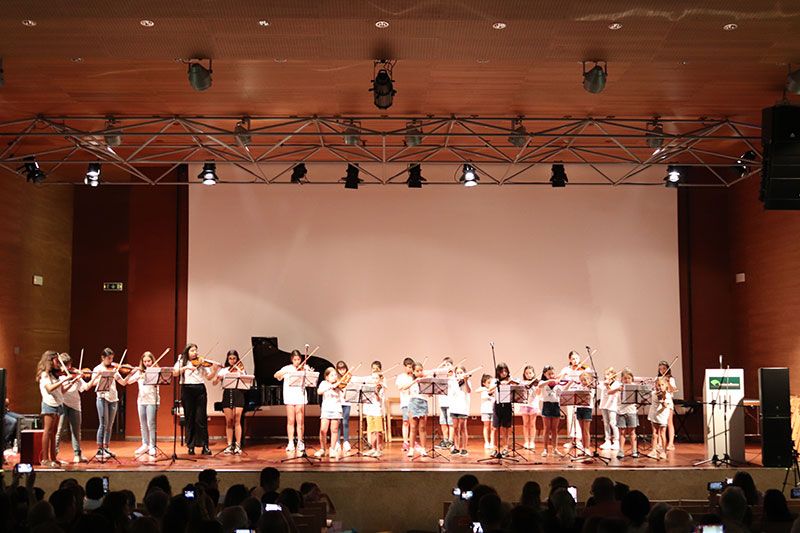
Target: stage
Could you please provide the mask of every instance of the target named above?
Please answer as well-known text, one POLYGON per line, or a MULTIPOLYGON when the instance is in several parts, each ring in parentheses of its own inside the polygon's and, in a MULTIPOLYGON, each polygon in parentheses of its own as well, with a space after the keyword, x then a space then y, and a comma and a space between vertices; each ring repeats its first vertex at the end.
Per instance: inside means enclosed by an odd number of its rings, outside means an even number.
MULTIPOLYGON (((402 453, 400 442, 390 444, 381 460, 355 457, 339 460, 308 461, 300 460, 281 462, 294 455, 287 454, 280 442, 250 444, 244 456, 198 455, 190 457, 196 461, 180 460, 173 464, 169 461, 135 460, 132 455, 139 442, 112 442, 111 448, 121 461, 66 466, 62 469, 37 469, 37 484, 50 493, 65 477, 75 477, 83 484, 89 477, 109 475, 112 490, 128 487, 141 499, 148 481, 157 473, 168 472, 174 493, 197 479, 197 473, 204 468, 215 468, 219 473, 221 491, 238 482, 250 487, 258 484, 258 471, 267 466, 274 466, 282 472, 281 486, 298 488, 302 481, 315 481, 332 497, 338 509, 338 518, 345 526, 364 531, 420 529, 433 532, 442 513, 442 503, 451 499, 451 490, 459 476, 467 472, 475 473, 481 482, 494 486, 506 501, 516 501, 525 481, 536 480, 545 490, 549 480, 556 475, 563 475, 579 490, 579 500, 585 501, 593 478, 603 475, 642 490, 653 500, 704 500, 707 496, 706 483, 731 477, 737 468, 694 467, 694 463, 704 459, 704 446, 693 443, 679 443, 663 462, 643 457, 637 459, 611 460, 607 466, 600 462, 574 462, 566 458, 540 457, 540 450, 524 453, 529 462, 477 462, 489 456, 479 439, 472 439, 468 456, 451 458, 448 450, 438 450, 451 460, 426 458, 411 460, 402 453)), ((740 468, 751 473, 760 489, 781 488, 786 469, 761 467, 759 447, 749 446, 746 455, 749 464, 740 468)), ((223 442, 212 440, 212 451, 216 454, 224 448, 223 442)), ((171 440, 159 443, 170 456, 172 451, 171 440)), ((92 441, 84 441, 83 446, 87 453, 95 447, 92 441)), ((189 458, 184 448, 178 448, 179 458, 189 458)), ((59 456, 72 459, 69 448, 59 456)), ((8 458, 15 463, 16 455, 8 458)))

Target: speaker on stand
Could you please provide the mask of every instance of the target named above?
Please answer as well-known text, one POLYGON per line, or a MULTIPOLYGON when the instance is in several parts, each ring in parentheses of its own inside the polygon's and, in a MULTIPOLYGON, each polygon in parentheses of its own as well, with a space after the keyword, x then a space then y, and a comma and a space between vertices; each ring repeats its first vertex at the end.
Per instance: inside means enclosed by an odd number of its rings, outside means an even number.
POLYGON ((787 468, 791 467, 794 458, 791 425, 791 418, 789 394, 789 369, 782 367, 777 368, 759 368, 758 372, 759 380, 759 394, 761 409, 760 413, 762 442, 762 462, 764 467, 778 467, 787 468))

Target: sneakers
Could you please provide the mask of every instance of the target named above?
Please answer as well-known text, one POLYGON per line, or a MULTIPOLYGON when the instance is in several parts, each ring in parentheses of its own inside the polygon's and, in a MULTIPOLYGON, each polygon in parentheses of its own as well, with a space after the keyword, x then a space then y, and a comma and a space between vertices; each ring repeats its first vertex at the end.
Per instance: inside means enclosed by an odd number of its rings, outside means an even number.
POLYGON ((659 460, 660 458, 659 452, 656 450, 654 449, 650 451, 646 456, 653 459, 659 460))
POLYGON ((99 448, 97 454, 95 455, 101 459, 106 459, 111 458, 112 455, 111 455, 109 451, 104 448, 99 448))
POLYGON ((461 457, 462 456, 466 456, 468 455, 468 451, 466 449, 462 449, 460 452, 461 457))
POLYGON ((407 452, 407 457, 412 458, 414 457, 414 453, 415 449, 409 447, 408 451, 407 452))
POLYGON ((555 446, 553 449, 553 455, 559 457, 563 457, 564 455, 564 453, 560 452, 555 446))
POLYGON ((635 459, 640 457, 640 455, 638 451, 634 451, 633 453, 632 451, 631 457, 635 459))
POLYGON ((451 455, 456 455, 460 453, 460 450, 454 447, 451 450, 451 455))
POLYGON ((541 456, 541 457, 545 458, 548 457, 548 450, 546 449, 542 451, 541 456))
POLYGON ((486 442, 485 441, 484 448, 485 449, 494 449, 494 445, 492 443, 486 442))
POLYGON ((142 445, 137 448, 134 452, 134 455, 137 456, 143 454, 148 450, 148 446, 147 445, 143 443, 142 445))
POLYGON ((325 456, 325 450, 320 448, 314 453, 314 457, 320 458, 325 456))
POLYGON ((73 463, 77 464, 82 463, 87 463, 88 461, 86 458, 79 454, 80 455, 75 455, 73 459, 73 463))
POLYGON ((621 450, 619 450, 616 455, 616 458, 619 459, 623 459, 625 456, 624 452, 621 450))
POLYGON ((382 450, 374 450, 373 456, 377 458, 378 458, 382 457, 383 453, 382 450))
POLYGON ((148 455, 152 457, 154 457, 157 455, 157 451, 155 447, 150 447, 148 450, 148 455))
POLYGON ((344 441, 344 443, 342 449, 343 449, 345 453, 350 451, 351 449, 351 445, 349 441, 344 441))
POLYGON ((449 447, 448 445, 448 441, 443 439, 434 447, 439 448, 445 448, 449 447))
POLYGON ((610 449, 615 450, 621 449, 620 448, 619 442, 615 442, 611 444, 610 449))
POLYGON ((294 452, 295 450, 295 446, 294 441, 289 441, 289 442, 285 449, 286 452, 294 452))
POLYGON ((421 446, 417 446, 415 449, 415 452, 420 455, 425 456, 427 455, 427 451, 421 446))
POLYGON ((297 451, 301 453, 305 451, 305 448, 304 441, 300 440, 298 440, 297 445, 297 451))
POLYGON ((223 451, 223 454, 226 455, 232 455, 233 453, 234 446, 231 442, 223 451))
POLYGON ((236 455, 240 455, 242 454, 242 450, 241 446, 237 443, 238 444, 234 444, 233 450, 233 454, 236 455))
POLYGON ((409 443, 407 442, 403 442, 402 449, 403 452, 407 452, 409 449, 409 443))
POLYGON ((599 448, 603 450, 607 450, 612 449, 612 443, 606 440, 603 443, 599 448))

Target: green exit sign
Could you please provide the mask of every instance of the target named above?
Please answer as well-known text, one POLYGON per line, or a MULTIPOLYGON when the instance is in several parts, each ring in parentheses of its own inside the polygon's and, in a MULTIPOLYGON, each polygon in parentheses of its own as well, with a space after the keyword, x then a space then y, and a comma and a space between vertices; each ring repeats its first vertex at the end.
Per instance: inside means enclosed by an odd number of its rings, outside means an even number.
POLYGON ((739 376, 711 376, 709 379, 709 390, 741 390, 741 381, 739 376))
POLYGON ((124 286, 123 282, 103 282, 103 291, 110 292, 119 292, 123 291, 124 286))

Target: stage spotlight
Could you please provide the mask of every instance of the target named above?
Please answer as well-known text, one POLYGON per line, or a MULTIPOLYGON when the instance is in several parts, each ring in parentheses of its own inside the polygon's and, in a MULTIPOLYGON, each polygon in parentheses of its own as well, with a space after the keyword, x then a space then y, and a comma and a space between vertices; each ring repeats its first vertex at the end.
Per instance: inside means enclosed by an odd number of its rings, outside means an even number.
POLYGON ((359 145, 361 143, 360 134, 359 136, 360 130, 356 126, 353 121, 349 121, 349 123, 343 134, 344 144, 351 146, 359 145))
POLYGON ((291 178, 291 183, 299 184, 304 182, 307 174, 307 170, 304 163, 299 163, 293 167, 291 178))
POLYGON ((122 137, 121 132, 112 130, 118 125, 116 119, 113 117, 107 117, 105 126, 106 132, 104 135, 104 140, 107 147, 112 148, 119 146, 122 142, 122 137))
POLYGON ((101 163, 90 163, 88 166, 84 181, 85 184, 95 188, 99 185, 101 173, 101 163))
POLYGON ((378 69, 372 81, 372 88, 369 90, 374 93, 374 105, 380 109, 387 109, 391 107, 393 103, 393 97, 397 92, 393 87, 392 70, 395 63, 385 60, 381 60, 374 63, 374 68, 378 69))
POLYGON ((739 176, 744 176, 747 172, 750 165, 756 160, 757 156, 755 152, 751 150, 748 150, 737 159, 737 165, 733 168, 741 175, 739 176))
POLYGON ((526 129, 522 123, 521 119, 517 119, 512 121, 512 132, 508 139, 509 143, 518 148, 522 148, 526 145, 527 141, 528 134, 526 129))
POLYGON ((669 165, 667 169, 667 174, 664 180, 665 186, 669 188, 676 188, 680 182, 682 177, 682 174, 680 170, 677 166, 669 165))
POLYGON ((553 164, 551 168, 551 174, 550 183, 553 188, 561 188, 566 187, 568 182, 568 178, 563 164, 553 164))
POLYGON ((408 171, 408 175, 407 184, 408 188, 422 188, 423 182, 426 182, 425 178, 421 174, 421 165, 417 163, 413 163, 409 165, 408 171))
POLYGON ((198 179, 205 185, 211 186, 218 183, 219 179, 216 173, 216 166, 214 162, 206 162, 203 166, 202 171, 198 175, 198 179))
POLYGON ((234 130, 234 135, 237 141, 241 146, 246 148, 250 145, 252 141, 252 137, 250 133, 250 117, 244 117, 236 123, 234 130))
POLYGON ((417 121, 414 120, 406 124, 406 129, 405 140, 406 146, 413 147, 417 146, 422 143, 423 138, 423 134, 420 126, 417 121))
POLYGON ((661 150, 664 140, 662 136, 663 134, 663 125, 656 119, 654 119, 645 135, 647 144, 651 148, 657 152, 661 150))
POLYGON ((212 83, 212 76, 211 61, 209 58, 209 67, 205 68, 199 61, 203 59, 193 59, 189 61, 188 72, 188 77, 190 85, 197 91, 204 91, 211 87, 212 83))
POLYGON ((800 94, 800 68, 788 74, 786 84, 786 90, 794 94, 800 94))
POLYGON ((348 164, 347 167, 346 175, 343 179, 345 182, 345 189, 358 189, 359 185, 363 181, 358 177, 360 169, 357 164, 348 164))
POLYGON ((594 61, 594 67, 588 71, 586 71, 586 60, 583 63, 583 86, 586 91, 595 94, 602 92, 605 88, 607 77, 607 64, 605 61, 603 67, 599 66, 599 61, 594 61))
POLYGON ((36 184, 42 183, 46 179, 46 175, 40 168, 38 163, 33 156, 24 158, 24 165, 17 170, 24 170, 26 175, 26 181, 36 184))
POLYGON ((463 167, 462 174, 459 181, 466 187, 472 187, 478 185, 479 178, 473 166, 469 164, 464 164, 463 167))

